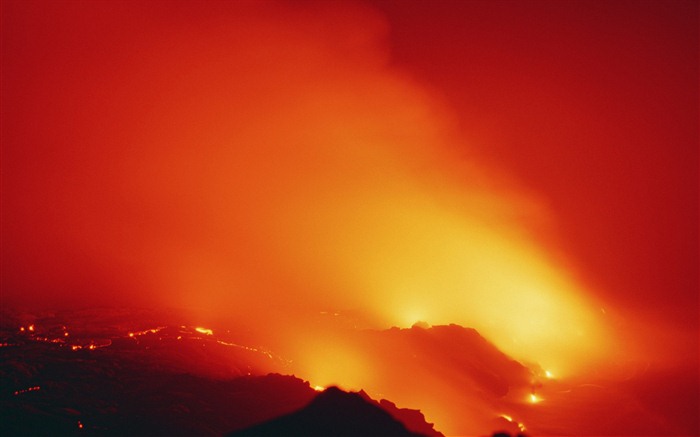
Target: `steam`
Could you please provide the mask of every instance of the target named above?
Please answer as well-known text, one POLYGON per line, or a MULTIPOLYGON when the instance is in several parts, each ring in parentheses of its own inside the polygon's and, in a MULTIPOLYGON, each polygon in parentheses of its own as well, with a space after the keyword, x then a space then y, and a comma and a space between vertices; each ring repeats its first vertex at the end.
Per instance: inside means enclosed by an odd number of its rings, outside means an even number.
POLYGON ((552 216, 538 199, 497 170, 474 158, 473 147, 455 129, 450 111, 433 92, 390 64, 387 23, 373 10, 351 3, 210 3, 205 9, 194 3, 97 3, 48 5, 45 16, 27 8, 15 20, 44 30, 7 43, 11 48, 29 47, 38 56, 13 55, 22 69, 7 71, 7 105, 21 122, 8 124, 3 153, 3 301, 24 306, 140 305, 182 308, 196 319, 226 318, 300 334, 307 313, 354 310, 375 327, 409 326, 418 321, 470 325, 517 358, 546 364, 560 375, 604 356, 606 331, 580 285, 531 229, 545 229, 552 216), (283 308, 288 316, 283 326, 270 309, 283 308))

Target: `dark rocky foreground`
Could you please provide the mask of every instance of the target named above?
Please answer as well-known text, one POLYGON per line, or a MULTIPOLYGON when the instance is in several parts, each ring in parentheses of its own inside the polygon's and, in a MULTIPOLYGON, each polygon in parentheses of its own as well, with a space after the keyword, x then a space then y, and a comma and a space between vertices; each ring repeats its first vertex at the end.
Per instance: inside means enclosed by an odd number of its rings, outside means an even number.
MULTIPOLYGON (((163 435, 224 435, 241 431, 251 435, 274 435, 284 428, 284 435, 441 435, 435 428, 449 435, 488 435, 495 431, 536 435, 697 435, 698 376, 693 362, 682 372, 651 368, 618 382, 584 375, 566 380, 545 379, 536 371, 510 359, 472 329, 454 325, 381 330, 325 330, 331 340, 340 342, 349 356, 362 358, 361 364, 372 370, 366 384, 359 385, 377 396, 391 398, 377 402, 364 392, 346 393, 335 389, 320 393, 294 374, 305 375, 297 365, 306 357, 294 348, 270 350, 252 340, 255 336, 188 325, 148 313, 99 309, 39 315, 0 313, 0 435, 163 435), (536 393, 539 400, 531 404, 530 395, 536 393)), ((332 350, 312 363, 333 368, 338 362, 332 350)), ((309 334, 304 341, 320 341, 309 334)))
POLYGON ((406 427, 377 405, 373 404, 357 393, 347 393, 335 387, 331 387, 316 396, 310 404, 300 410, 249 428, 232 433, 227 437, 282 436, 380 436, 417 437, 423 435, 409 431, 406 427))
MULTIPOLYGON (((183 435, 222 435, 251 427, 308 408, 322 406, 323 416, 334 420, 339 427, 353 430, 349 423, 363 423, 362 435, 373 435, 439 435, 418 411, 401 409, 384 400, 382 406, 364 394, 350 394, 334 389, 320 394, 299 378, 264 372, 272 368, 284 368, 284 360, 263 349, 234 343, 198 328, 183 326, 159 326, 138 330, 127 329, 132 322, 119 317, 117 322, 99 324, 90 317, 65 319, 52 315, 44 318, 33 316, 27 319, 4 316, 0 328, 0 435, 130 435, 172 436, 183 435), (350 410, 344 402, 328 403, 328 399, 344 399, 345 395, 353 400, 350 410), (424 434, 411 433, 398 419, 424 434)), ((309 433, 297 427, 300 435, 309 433)))
POLYGON ((71 355, 65 351, 45 350, 45 345, 33 346, 15 357, 3 353, 1 398, 0 403, 2 435, 219 435, 288 413, 307 404, 317 394, 305 382, 294 377, 274 374, 266 376, 244 376, 229 380, 220 380, 183 373, 174 373, 141 365, 137 362, 117 359, 102 351, 92 351, 71 355))

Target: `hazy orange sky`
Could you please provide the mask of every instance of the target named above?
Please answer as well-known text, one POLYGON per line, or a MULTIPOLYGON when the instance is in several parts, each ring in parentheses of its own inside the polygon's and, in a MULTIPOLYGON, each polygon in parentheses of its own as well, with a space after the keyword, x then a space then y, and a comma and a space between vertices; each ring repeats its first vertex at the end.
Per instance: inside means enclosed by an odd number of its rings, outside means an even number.
POLYGON ((556 213, 556 223, 545 238, 555 237, 554 244, 574 260, 577 271, 590 292, 595 293, 632 314, 643 313, 651 326, 668 323, 688 334, 688 351, 698 351, 698 193, 698 2, 493 1, 400 2, 378 0, 374 2, 386 15, 391 25, 392 61, 436 88, 458 114, 460 128, 475 146, 467 151, 496 165, 534 193, 556 213))
POLYGON ((698 135, 698 2, 588 2, 584 1, 472 2, 376 1, 391 23, 393 61, 438 89, 456 110, 465 135, 474 139, 476 152, 497 163, 515 178, 541 195, 557 213, 560 241, 576 259, 594 288, 629 306, 672 314, 681 324, 697 321, 698 135))
POLYGON ((608 330, 641 323, 683 332, 684 353, 698 357, 698 2, 498 1, 374 1, 363 2, 68 2, 2 1, 2 305, 41 307, 81 305, 173 305, 210 315, 227 312, 250 318, 249 308, 271 305, 358 309, 381 324, 410 324, 417 320, 474 325, 514 354, 527 349, 571 354, 570 362, 589 352, 608 330), (588 338, 572 346, 573 334, 588 338))

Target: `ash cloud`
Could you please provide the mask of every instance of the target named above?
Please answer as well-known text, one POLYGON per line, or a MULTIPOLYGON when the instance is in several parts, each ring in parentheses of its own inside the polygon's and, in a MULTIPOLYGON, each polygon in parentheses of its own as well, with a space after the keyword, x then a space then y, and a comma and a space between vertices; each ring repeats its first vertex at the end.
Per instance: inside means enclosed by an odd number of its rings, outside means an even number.
POLYGON ((563 373, 582 359, 594 359, 605 351, 604 328, 575 278, 536 241, 531 228, 547 231, 550 214, 541 202, 498 170, 455 150, 468 150, 453 124, 453 115, 436 94, 390 64, 388 22, 364 4, 325 2, 250 2, 172 3, 90 2, 52 3, 10 2, 4 11, 3 34, 3 303, 25 307, 88 306, 164 306, 182 309, 195 319, 228 318, 278 331, 304 325, 308 313, 334 309, 358 311, 372 326, 411 325, 418 320, 474 326, 507 351, 531 360, 555 363, 563 373), (285 320, 281 321, 268 308, 284 308, 285 320))

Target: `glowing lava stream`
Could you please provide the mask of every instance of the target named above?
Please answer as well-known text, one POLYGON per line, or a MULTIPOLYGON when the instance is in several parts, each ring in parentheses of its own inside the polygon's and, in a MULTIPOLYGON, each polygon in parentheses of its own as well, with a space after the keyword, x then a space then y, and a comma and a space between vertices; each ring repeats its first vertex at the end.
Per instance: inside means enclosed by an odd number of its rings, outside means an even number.
POLYGON ((516 424, 519 430, 523 432, 525 432, 527 430, 524 424, 523 423, 514 421, 512 417, 506 414, 501 414, 500 418, 501 417, 508 421, 508 422, 516 424))

